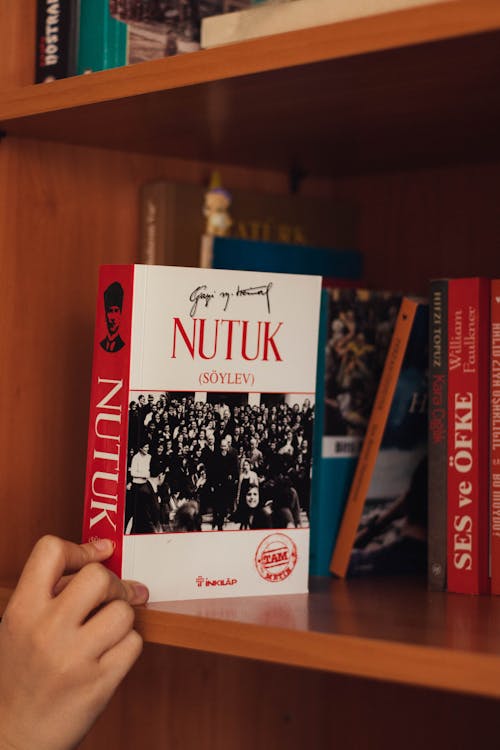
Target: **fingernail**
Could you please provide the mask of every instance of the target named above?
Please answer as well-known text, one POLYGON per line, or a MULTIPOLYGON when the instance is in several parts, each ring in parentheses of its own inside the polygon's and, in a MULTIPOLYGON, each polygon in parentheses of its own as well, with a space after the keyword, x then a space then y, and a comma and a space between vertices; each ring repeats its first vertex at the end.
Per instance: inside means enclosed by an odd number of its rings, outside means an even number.
POLYGON ((133 596, 134 602, 139 603, 144 603, 148 600, 149 596, 149 591, 147 587, 143 584, 135 581, 130 581, 131 585, 133 589, 133 596))
POLYGON ((93 546, 100 552, 111 554, 115 547, 114 541, 107 539, 96 539, 92 541, 93 546))

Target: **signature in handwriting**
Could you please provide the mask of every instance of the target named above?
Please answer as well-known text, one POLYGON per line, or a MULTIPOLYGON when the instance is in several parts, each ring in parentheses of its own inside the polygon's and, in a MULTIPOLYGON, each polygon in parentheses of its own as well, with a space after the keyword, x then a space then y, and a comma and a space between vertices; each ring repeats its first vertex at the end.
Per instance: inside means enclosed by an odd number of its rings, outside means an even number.
POLYGON ((223 300, 223 311, 226 312, 229 307, 231 299, 235 298, 254 297, 264 297, 266 302, 267 312, 271 312, 270 292, 274 282, 270 282, 266 284, 248 287, 242 287, 238 284, 235 291, 220 291, 217 296, 215 291, 209 291, 207 285, 201 285, 195 288, 189 296, 189 300, 192 304, 189 315, 192 317, 197 313, 199 305, 207 309, 211 302, 216 296, 223 300))

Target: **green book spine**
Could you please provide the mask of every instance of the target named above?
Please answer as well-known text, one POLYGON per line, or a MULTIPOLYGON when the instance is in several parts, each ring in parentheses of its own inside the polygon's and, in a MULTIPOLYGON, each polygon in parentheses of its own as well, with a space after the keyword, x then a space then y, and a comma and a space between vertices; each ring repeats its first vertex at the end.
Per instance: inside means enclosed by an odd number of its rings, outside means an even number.
POLYGON ((112 17, 109 12, 109 0, 81 0, 79 49, 77 70, 79 74, 102 70, 120 66, 126 64, 127 36, 127 28, 126 24, 112 17))

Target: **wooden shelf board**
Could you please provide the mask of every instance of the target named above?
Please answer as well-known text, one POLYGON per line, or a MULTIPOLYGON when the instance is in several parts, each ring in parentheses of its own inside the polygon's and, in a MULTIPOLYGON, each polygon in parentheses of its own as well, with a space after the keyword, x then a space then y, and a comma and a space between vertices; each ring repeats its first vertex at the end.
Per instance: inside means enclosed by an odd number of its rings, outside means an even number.
POLYGON ((415 164, 424 161, 492 158, 492 148, 500 152, 497 135, 500 122, 500 105, 496 93, 500 87, 500 4, 495 0, 458 0, 294 32, 40 85, 4 91, 0 103, 0 128, 13 135, 211 161, 287 169, 297 160, 308 172, 332 174, 415 164))
MULTIPOLYGON (((427 591, 424 582, 395 579, 374 582, 365 580, 347 582, 312 579, 310 595, 284 596, 154 603, 137 609, 136 626, 147 642, 360 677, 377 679, 435 689, 500 698, 500 600, 496 598, 449 595, 427 591)), ((10 594, 10 588, 0 588, 0 606, 3 610, 10 594)))
POLYGON ((309 595, 151 604, 138 611, 138 626, 147 641, 343 674, 500 698, 500 638, 495 635, 500 618, 500 601, 487 597, 477 598, 430 593, 421 581, 402 580, 334 582, 317 579, 309 595))

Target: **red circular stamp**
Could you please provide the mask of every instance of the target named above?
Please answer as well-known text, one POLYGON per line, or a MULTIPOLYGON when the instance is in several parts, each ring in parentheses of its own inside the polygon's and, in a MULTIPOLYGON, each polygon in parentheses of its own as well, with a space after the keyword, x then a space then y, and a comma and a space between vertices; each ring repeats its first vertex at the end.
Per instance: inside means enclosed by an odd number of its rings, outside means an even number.
POLYGON ((278 582, 287 578, 292 572, 297 562, 297 548, 295 542, 288 536, 282 533, 274 533, 267 536, 260 542, 255 555, 255 562, 256 568, 260 576, 265 580, 271 582, 278 582))

